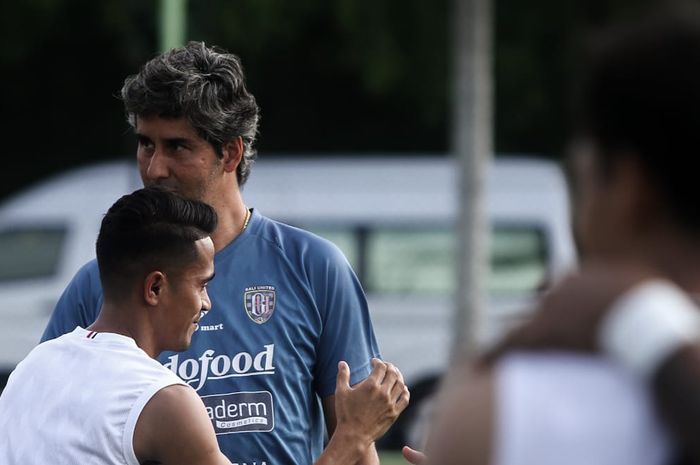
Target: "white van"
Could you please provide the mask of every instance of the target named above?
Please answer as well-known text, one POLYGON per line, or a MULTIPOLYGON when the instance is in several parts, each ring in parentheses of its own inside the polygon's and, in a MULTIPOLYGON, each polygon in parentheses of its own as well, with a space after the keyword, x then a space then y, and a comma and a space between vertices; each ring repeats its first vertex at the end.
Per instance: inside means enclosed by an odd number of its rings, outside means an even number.
POLYGON ((95 256, 94 246, 102 216, 118 197, 141 186, 141 182, 134 168, 135 162, 122 161, 95 165, 78 169, 59 175, 30 188, 8 199, 0 208, 0 389, 4 386, 7 375, 40 339, 51 312, 60 294, 78 269, 95 256))
MULTIPOLYGON (((384 358, 399 365, 413 391, 411 410, 434 389, 435 381, 447 367, 452 336, 451 321, 454 310, 455 268, 455 222, 458 203, 456 166, 451 158, 423 156, 407 157, 358 157, 266 159, 265 155, 255 165, 243 195, 247 203, 269 217, 308 229, 335 242, 345 253, 362 282, 367 293, 377 338, 384 358)), ((55 177, 8 200, 0 209, 0 371, 7 374, 39 339, 56 300, 77 269, 94 256, 94 245, 103 212, 120 196, 141 186, 133 159, 81 168, 55 177)), ((490 170, 487 185, 488 209, 492 225, 488 312, 483 341, 494 339, 522 315, 540 287, 553 277, 574 266, 575 254, 570 232, 567 192, 562 173, 553 162, 524 157, 497 158, 490 170)), ((396 430, 403 436, 415 413, 407 412, 396 430)))

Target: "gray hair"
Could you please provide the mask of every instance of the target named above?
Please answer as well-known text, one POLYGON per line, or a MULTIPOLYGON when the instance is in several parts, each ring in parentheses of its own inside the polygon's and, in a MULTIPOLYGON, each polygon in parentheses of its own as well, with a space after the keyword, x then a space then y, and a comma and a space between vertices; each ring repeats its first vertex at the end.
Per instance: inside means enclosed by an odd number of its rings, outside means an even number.
POLYGON ((254 144, 258 129, 259 109, 254 97, 246 88, 244 72, 240 60, 237 56, 216 48, 207 47, 203 42, 189 42, 186 46, 168 51, 154 58, 145 64, 138 74, 127 77, 121 90, 121 97, 124 103, 128 122, 132 127, 136 127, 136 117, 156 116, 166 118, 184 117, 200 136, 209 142, 221 158, 223 146, 238 136, 243 140, 244 152, 236 173, 239 186, 245 184, 257 154, 254 144))

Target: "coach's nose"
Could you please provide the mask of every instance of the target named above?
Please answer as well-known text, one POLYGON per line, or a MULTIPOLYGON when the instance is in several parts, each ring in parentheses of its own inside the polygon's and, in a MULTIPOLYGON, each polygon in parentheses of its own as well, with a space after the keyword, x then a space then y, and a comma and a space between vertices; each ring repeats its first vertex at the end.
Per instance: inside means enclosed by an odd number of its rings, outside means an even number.
POLYGON ((153 182, 164 179, 169 178, 169 173, 167 157, 161 153, 161 151, 156 149, 148 159, 144 160, 145 164, 142 174, 145 182, 147 180, 153 182))

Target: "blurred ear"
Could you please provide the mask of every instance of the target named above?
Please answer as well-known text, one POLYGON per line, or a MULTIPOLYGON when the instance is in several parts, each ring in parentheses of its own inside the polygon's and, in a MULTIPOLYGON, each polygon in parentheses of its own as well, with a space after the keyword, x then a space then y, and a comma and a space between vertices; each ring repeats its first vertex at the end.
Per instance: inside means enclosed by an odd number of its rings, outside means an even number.
POLYGON ((612 174, 614 181, 610 200, 614 203, 617 213, 625 219, 630 228, 640 232, 652 225, 656 218, 658 203, 658 191, 649 174, 636 154, 621 154, 616 159, 612 174))
POLYGON ((143 293, 145 302, 149 305, 154 306, 158 305, 161 300, 166 282, 165 274, 159 271, 153 271, 146 276, 143 285, 143 293))
POLYGON ((222 160, 225 172, 235 172, 242 158, 244 150, 244 146, 242 137, 238 136, 222 146, 223 159, 222 160))

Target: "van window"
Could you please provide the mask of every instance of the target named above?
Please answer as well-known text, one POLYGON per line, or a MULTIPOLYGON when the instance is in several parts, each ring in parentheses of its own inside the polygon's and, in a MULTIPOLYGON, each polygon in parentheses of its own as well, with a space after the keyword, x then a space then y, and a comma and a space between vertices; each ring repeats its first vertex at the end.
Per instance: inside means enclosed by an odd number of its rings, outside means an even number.
MULTIPOLYGON (((368 293, 395 294, 450 294, 455 291, 456 281, 455 254, 456 236, 452 230, 446 227, 438 228, 358 228, 354 230, 335 228, 311 227, 314 232, 336 243, 348 258, 368 293)), ((500 225, 493 226, 490 247, 491 272, 487 283, 489 293, 494 296, 505 296, 527 294, 531 293, 541 286, 546 278, 547 260, 547 249, 543 231, 538 227, 530 225, 500 225)))
POLYGON ((547 266, 548 254, 545 235, 541 228, 530 226, 516 226, 500 227, 496 226, 491 237, 491 273, 488 285, 489 292, 496 295, 530 293, 539 289, 547 284, 547 266))
POLYGON ((42 227, 32 226, 30 227, 19 227, 0 231, 0 282, 39 278, 50 276, 56 273, 66 236, 66 229, 61 227, 42 227))
POLYGON ((455 275, 453 267, 454 236, 448 229, 426 230, 383 229, 374 231, 368 238, 367 257, 367 287, 377 293, 449 293, 454 289, 455 275))
MULTIPOLYGON (((450 229, 410 230, 377 230, 369 237, 367 255, 368 287, 375 292, 392 293, 444 294, 454 292, 456 283, 456 236, 450 229)), ((521 226, 498 226, 493 229, 490 247, 491 272, 486 284, 490 295, 508 295, 530 293, 542 285, 546 271, 546 252, 543 234, 538 228, 521 226)))

